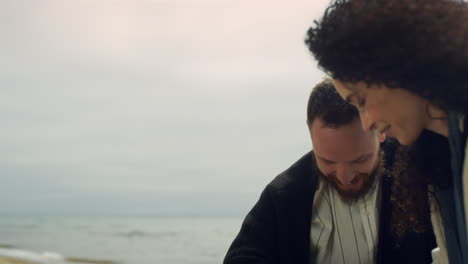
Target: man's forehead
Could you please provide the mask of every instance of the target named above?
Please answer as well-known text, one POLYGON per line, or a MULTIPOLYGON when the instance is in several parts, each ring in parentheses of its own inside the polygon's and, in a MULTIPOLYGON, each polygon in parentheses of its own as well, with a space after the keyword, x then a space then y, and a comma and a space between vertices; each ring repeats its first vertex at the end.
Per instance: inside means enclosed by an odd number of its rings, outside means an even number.
POLYGON ((325 126, 319 118, 312 124, 312 138, 314 145, 317 143, 331 143, 344 144, 353 141, 372 140, 375 133, 368 131, 364 131, 359 121, 354 121, 348 124, 342 125, 338 127, 333 127, 325 126))
POLYGON ((366 157, 373 155, 375 153, 374 151, 359 153, 355 153, 352 155, 344 155, 341 153, 338 154, 330 153, 323 155, 320 154, 322 153, 317 153, 317 151, 314 151, 316 159, 320 159, 323 161, 338 163, 344 162, 348 163, 350 162, 354 162, 366 157))
POLYGON ((338 128, 320 127, 321 124, 318 123, 313 125, 312 140, 314 151, 319 158, 337 162, 340 161, 351 161, 357 159, 366 154, 378 151, 379 146, 378 141, 378 136, 374 133, 370 131, 364 131, 360 125, 360 123, 349 124, 338 128))
POLYGON ((344 162, 353 161, 358 159, 368 154, 377 152, 379 148, 379 144, 364 143, 354 142, 346 142, 346 144, 341 144, 338 142, 330 142, 318 141, 313 144, 314 151, 317 157, 331 161, 338 162, 344 162))

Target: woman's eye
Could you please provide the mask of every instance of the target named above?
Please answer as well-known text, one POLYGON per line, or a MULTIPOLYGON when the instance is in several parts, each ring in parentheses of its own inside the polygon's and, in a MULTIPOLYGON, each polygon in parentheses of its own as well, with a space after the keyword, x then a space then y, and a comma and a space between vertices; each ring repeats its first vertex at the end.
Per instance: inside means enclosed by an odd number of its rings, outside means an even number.
POLYGON ((360 98, 357 102, 357 107, 360 112, 364 112, 365 110, 366 100, 364 98, 360 98))
POLYGON ((364 107, 366 103, 366 100, 364 98, 360 98, 358 101, 358 106, 360 107, 364 107))

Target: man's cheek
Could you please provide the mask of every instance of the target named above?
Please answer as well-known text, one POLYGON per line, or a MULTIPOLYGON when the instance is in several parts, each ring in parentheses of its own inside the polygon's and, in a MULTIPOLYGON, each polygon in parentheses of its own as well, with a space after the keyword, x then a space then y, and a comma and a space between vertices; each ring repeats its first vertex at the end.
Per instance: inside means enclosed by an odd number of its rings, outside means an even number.
POLYGON ((333 168, 329 167, 331 166, 322 165, 318 165, 318 167, 320 171, 323 175, 327 176, 333 172, 333 168))
POLYGON ((359 172, 359 174, 365 173, 366 174, 370 174, 375 168, 374 163, 370 163, 360 166, 359 167, 357 171, 359 172))

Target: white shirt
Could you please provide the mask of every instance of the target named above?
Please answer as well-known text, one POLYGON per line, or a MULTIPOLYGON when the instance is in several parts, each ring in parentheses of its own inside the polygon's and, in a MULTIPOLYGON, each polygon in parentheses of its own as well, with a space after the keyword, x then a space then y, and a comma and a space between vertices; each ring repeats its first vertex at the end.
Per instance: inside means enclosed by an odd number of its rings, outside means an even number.
POLYGON ((315 193, 313 205, 310 239, 311 244, 310 249, 310 263, 331 263, 335 264, 346 263, 376 263, 376 252, 378 240, 378 218, 380 194, 380 180, 377 176, 376 181, 369 191, 366 196, 354 202, 350 202, 343 200, 335 188, 331 186, 325 181, 320 179, 319 186, 315 193))

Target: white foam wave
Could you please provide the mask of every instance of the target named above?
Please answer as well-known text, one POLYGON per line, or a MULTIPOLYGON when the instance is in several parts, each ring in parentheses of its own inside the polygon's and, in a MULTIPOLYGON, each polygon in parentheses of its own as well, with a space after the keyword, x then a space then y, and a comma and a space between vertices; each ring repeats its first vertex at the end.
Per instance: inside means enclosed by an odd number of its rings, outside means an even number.
POLYGON ((18 249, 6 249, 0 248, 0 255, 3 256, 32 262, 40 264, 61 264, 65 263, 65 257, 58 253, 54 252, 40 252, 40 253, 18 249))

